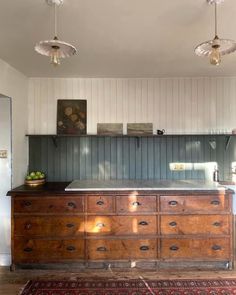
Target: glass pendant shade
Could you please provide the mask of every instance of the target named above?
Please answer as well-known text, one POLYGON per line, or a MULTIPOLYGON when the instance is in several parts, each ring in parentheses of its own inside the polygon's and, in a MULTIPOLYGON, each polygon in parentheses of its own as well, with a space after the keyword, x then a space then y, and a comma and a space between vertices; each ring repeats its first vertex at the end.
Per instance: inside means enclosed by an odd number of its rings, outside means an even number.
POLYGON ((55 8, 55 35, 54 39, 50 40, 40 41, 35 47, 35 51, 42 55, 47 56, 51 58, 51 64, 56 65, 54 66, 60 65, 61 59, 75 55, 77 51, 75 47, 72 45, 63 41, 60 41, 57 36, 57 17, 56 8, 57 6, 62 4, 64 2, 61 0, 48 0, 48 4, 51 5, 53 4, 55 8))
POLYGON ((213 4, 215 4, 215 37, 213 40, 209 40, 202 43, 198 45, 195 49, 195 51, 196 55, 209 57, 210 63, 210 64, 215 65, 219 65, 221 61, 221 57, 224 55, 229 54, 235 51, 236 51, 236 42, 232 40, 228 39, 222 39, 218 37, 217 32, 217 4, 224 1, 216 0, 208 0, 208 3, 213 4))

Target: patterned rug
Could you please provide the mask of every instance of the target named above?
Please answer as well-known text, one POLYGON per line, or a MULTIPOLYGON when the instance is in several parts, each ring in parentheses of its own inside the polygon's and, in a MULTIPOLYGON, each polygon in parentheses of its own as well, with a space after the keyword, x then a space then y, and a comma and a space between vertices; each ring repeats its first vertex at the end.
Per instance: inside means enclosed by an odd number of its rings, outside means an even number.
POLYGON ((231 295, 236 294, 236 279, 214 279, 204 280, 200 279, 192 280, 185 279, 171 280, 148 280, 144 279, 134 280, 122 280, 124 281, 114 280, 97 279, 95 280, 71 281, 29 281, 20 295, 231 295))

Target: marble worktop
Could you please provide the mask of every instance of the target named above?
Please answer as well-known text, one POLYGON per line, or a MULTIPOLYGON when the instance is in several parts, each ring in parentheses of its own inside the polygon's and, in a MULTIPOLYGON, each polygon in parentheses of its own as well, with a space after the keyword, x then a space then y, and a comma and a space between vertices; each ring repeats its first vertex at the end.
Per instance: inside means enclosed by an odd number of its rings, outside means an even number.
POLYGON ((118 191, 127 190, 136 190, 134 191, 143 190, 161 190, 159 191, 166 190, 190 190, 197 191, 195 190, 208 191, 206 190, 213 191, 226 191, 225 187, 215 182, 206 182, 202 180, 73 180, 65 189, 65 191, 113 191, 120 190, 118 191))

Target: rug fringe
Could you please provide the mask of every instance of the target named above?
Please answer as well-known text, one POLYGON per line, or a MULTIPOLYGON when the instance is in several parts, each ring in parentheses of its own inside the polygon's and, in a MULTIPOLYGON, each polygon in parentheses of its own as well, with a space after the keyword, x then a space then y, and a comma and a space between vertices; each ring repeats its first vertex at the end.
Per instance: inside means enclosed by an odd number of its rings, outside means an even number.
POLYGON ((21 287, 19 292, 18 295, 22 295, 24 290, 25 292, 27 290, 27 286, 31 284, 32 281, 30 280, 28 281, 27 282, 22 288, 21 287))

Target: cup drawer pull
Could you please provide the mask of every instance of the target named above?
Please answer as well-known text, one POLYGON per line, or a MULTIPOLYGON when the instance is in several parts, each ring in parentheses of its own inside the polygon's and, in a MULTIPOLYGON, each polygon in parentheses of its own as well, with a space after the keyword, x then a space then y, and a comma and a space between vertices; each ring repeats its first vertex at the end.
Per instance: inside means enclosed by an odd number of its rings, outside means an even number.
POLYGON ((178 202, 174 200, 170 200, 172 201, 169 201, 168 205, 169 203, 169 206, 177 206, 178 202))
POLYGON ((32 224, 30 223, 25 224, 25 227, 23 227, 27 230, 30 230, 32 228, 32 224))
POLYGON ((95 203, 100 206, 104 205, 104 201, 100 200, 95 203))
POLYGON ((169 249, 172 251, 178 251, 179 249, 179 247, 175 245, 172 245, 169 249))
POLYGON ((96 224, 96 227, 101 228, 105 227, 105 224, 100 222, 96 224))
POLYGON ((98 247, 96 250, 99 252, 106 252, 107 250, 107 248, 105 247, 98 247))
POLYGON ((220 205, 220 201, 218 200, 213 200, 212 199, 211 204, 216 206, 220 205))
POLYGON ((168 224, 172 227, 178 226, 176 225, 178 224, 174 221, 173 221, 168 224))
POLYGON ((141 252, 142 251, 148 251, 149 250, 149 246, 144 246, 146 245, 140 247, 141 252))
POLYGON ((73 228, 75 225, 71 223, 65 225, 67 226, 65 227, 69 228, 73 228))
POLYGON ((73 246, 69 246, 65 249, 68 251, 75 251, 77 249, 73 246))
POLYGON ((23 204, 24 207, 29 207, 33 204, 29 201, 24 201, 23 204))
POLYGON ((213 226, 218 227, 222 226, 221 225, 221 223, 219 222, 215 222, 214 221, 213 226))
POLYGON ((29 247, 25 247, 27 248, 24 248, 24 252, 27 252, 28 253, 33 251, 33 249, 29 247))
POLYGON ((212 250, 217 251, 221 250, 223 248, 221 246, 217 245, 213 245, 212 248, 212 250))
POLYGON ((133 202, 132 205, 133 206, 135 207, 143 205, 139 202, 137 201, 135 202, 133 202))
POLYGON ((140 220, 139 225, 146 226, 148 225, 148 222, 146 221, 141 221, 140 220))
POLYGON ((76 204, 73 202, 69 202, 68 201, 67 206, 74 209, 76 208, 76 204))

